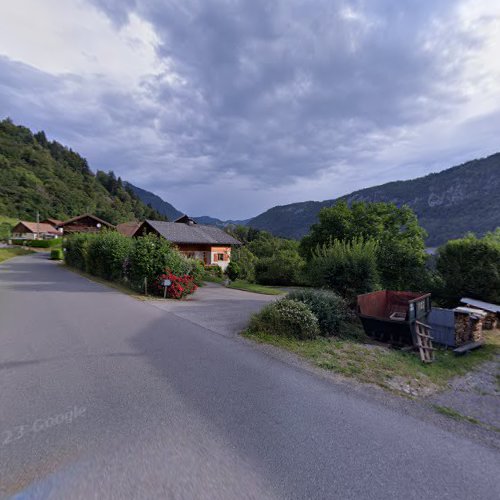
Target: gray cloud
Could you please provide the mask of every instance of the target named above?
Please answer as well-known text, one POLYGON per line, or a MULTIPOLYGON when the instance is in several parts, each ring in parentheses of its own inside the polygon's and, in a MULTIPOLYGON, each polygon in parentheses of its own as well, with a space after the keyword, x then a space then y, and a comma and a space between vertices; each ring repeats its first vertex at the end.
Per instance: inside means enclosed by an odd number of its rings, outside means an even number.
MULTIPOLYGON (((56 78, 10 60, 0 59, 0 105, 14 118, 47 130, 88 156, 94 168, 113 168, 122 176, 161 195, 186 211, 230 217, 250 216, 277 203, 332 197, 356 188, 396 178, 407 178, 427 172, 431 166, 450 167, 454 159, 468 159, 467 154, 485 152, 494 144, 493 134, 482 144, 480 134, 463 139, 474 125, 460 124, 455 137, 438 149, 431 142, 412 157, 412 131, 439 117, 451 116, 467 102, 467 93, 463 91, 463 67, 482 49, 481 33, 462 29, 454 23, 458 2, 450 0, 440 2, 383 0, 370 1, 296 0, 211 1, 207 0, 147 1, 94 0, 118 28, 125 25, 132 12, 151 23, 160 41, 157 51, 170 69, 161 74, 145 76, 139 90, 125 90, 110 86, 104 77, 84 78, 78 75, 60 75, 56 78), (182 84, 173 84, 167 77, 171 69, 182 79, 182 84), (395 143, 402 152, 389 154, 395 143), (34 105, 25 110, 26 98, 34 105)), ((492 109, 490 118, 478 119, 484 132, 485 124, 499 124, 492 109)))

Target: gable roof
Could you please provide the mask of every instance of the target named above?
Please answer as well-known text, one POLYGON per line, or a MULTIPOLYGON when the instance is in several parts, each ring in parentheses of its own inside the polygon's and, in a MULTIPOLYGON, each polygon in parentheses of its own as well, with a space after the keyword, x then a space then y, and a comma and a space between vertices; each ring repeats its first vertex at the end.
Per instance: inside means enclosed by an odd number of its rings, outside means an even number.
POLYGON ((52 218, 47 218, 43 220, 42 223, 46 223, 50 224, 54 226, 59 226, 64 221, 52 218))
POLYGON ((187 223, 196 224, 198 223, 193 219, 185 214, 181 216, 173 221, 173 222, 178 223, 182 223, 189 224, 187 223))
POLYGON ((21 225, 28 230, 24 232, 38 233, 36 232, 55 234, 59 235, 61 233, 55 229, 51 224, 44 223, 40 223, 25 221, 21 221, 14 227, 12 232, 23 232, 21 231, 15 230, 21 225))
POLYGON ((133 236, 139 236, 144 226, 148 225, 160 235, 169 241, 179 244, 183 244, 241 245, 241 242, 234 238, 218 227, 198 224, 191 225, 175 222, 167 222, 161 221, 147 220, 138 227, 133 236))
POLYGON ((122 223, 116 226, 116 230, 120 233, 126 236, 132 236, 139 227, 141 224, 140 222, 132 221, 128 222, 122 223))
POLYGON ((97 222, 107 226, 107 227, 111 228, 115 228, 115 226, 106 221, 103 220, 94 215, 86 213, 87 214, 80 215, 72 218, 61 223, 60 226, 62 227, 70 223, 75 222, 79 220, 87 217, 91 218, 97 222))
POLYGON ((496 313, 500 313, 500 305, 495 304, 482 301, 481 300, 473 299, 465 297, 466 298, 462 298, 460 302, 467 305, 473 306, 477 308, 496 313))

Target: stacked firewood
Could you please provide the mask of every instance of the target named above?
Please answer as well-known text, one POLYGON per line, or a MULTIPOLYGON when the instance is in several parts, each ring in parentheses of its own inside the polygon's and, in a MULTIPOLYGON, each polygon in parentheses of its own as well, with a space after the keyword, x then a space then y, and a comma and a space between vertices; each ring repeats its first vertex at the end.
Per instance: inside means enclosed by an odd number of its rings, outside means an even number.
POLYGON ((482 329, 483 327, 483 318, 472 314, 463 313, 459 312, 455 312, 455 336, 456 346, 459 346, 467 342, 475 342, 483 339, 482 329))
POLYGON ((484 320, 483 324, 483 328, 487 330, 491 330, 497 328, 498 321, 497 316, 497 314, 493 312, 488 312, 484 320))

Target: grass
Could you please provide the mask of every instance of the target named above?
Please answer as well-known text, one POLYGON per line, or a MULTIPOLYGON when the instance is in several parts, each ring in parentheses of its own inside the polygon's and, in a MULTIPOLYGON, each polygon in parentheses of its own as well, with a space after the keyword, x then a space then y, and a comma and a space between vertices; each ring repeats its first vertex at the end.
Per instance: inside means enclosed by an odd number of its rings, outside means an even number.
POLYGON ((26 255, 33 253, 33 251, 22 248, 16 248, 18 247, 14 248, 0 248, 0 262, 2 262, 6 260, 17 256, 26 255))
POLYGON ((283 295, 285 292, 274 287, 273 287, 251 283, 243 280, 235 280, 228 285, 228 289, 229 288, 247 291, 255 293, 271 295, 283 295))
POLYGON ((432 404, 433 408, 438 412, 446 416, 455 420, 462 421, 467 421, 467 422, 480 425, 481 423, 480 421, 474 418, 469 416, 463 415, 454 409, 446 406, 436 405, 438 404, 432 404))
POLYGON ((379 345, 369 344, 359 340, 363 335, 357 325, 352 328, 359 338, 327 338, 319 337, 313 340, 303 341, 291 338, 279 337, 267 333, 246 331, 243 335, 260 343, 270 344, 290 351, 309 361, 314 365, 366 383, 373 383, 387 389, 412 395, 418 395, 444 387, 451 378, 465 374, 481 363, 490 359, 500 351, 500 336, 498 331, 485 335, 486 344, 482 348, 460 357, 455 356, 450 350, 440 349, 436 351, 435 363, 424 365, 416 353, 409 353, 379 345))

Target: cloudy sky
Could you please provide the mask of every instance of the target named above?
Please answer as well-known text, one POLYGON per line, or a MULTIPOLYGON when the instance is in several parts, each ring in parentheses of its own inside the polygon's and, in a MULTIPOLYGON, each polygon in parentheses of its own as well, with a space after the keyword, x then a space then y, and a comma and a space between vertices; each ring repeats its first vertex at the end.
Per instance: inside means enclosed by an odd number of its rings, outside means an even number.
POLYGON ((500 150, 500 4, 499 0, 18 0, 0 2, 0 115, 45 133, 89 158, 92 169, 113 169, 119 176, 158 194, 184 212, 194 215, 207 214, 223 218, 247 218, 277 204, 332 197, 391 180, 412 178, 500 150))

